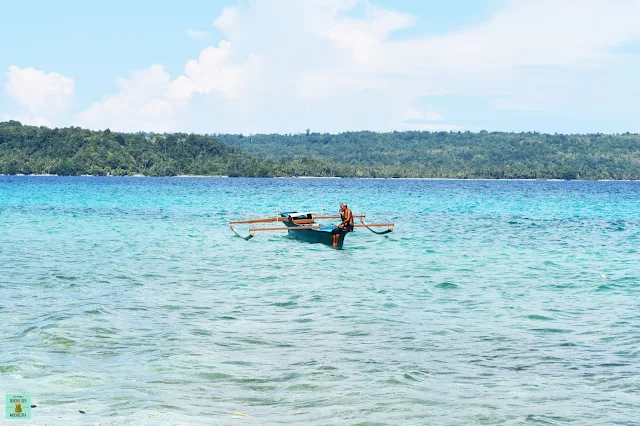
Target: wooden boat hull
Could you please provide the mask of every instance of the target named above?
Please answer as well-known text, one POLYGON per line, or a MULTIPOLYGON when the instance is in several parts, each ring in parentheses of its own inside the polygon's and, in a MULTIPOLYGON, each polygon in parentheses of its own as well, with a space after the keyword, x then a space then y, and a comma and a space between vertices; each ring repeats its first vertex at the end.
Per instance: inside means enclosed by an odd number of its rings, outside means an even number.
MULTIPOLYGON (((330 225, 317 228, 305 230, 288 231, 288 235, 292 238, 303 241, 314 243, 319 243, 331 246, 333 246, 333 237, 332 232, 335 227, 330 225)), ((337 248, 342 248, 346 234, 343 232, 338 235, 338 244, 337 248)), ((295 227, 304 226, 292 222, 284 221, 285 226, 292 228, 295 227)), ((284 217, 287 217, 285 212, 280 214, 284 217)))

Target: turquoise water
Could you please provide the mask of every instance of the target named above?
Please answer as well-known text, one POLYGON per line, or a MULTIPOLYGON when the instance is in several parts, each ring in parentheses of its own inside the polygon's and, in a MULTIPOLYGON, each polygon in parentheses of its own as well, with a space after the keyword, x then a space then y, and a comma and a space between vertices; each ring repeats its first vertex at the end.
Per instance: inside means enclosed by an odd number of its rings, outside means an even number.
POLYGON ((594 424, 639 424, 640 409, 640 182, 446 181, 385 180, 0 177, 0 393, 18 391, 31 393, 35 424, 483 424, 594 424), (296 241, 281 233, 261 233, 248 242, 234 236, 227 226, 230 219, 275 215, 277 208, 335 212, 339 203, 347 200, 355 213, 366 212, 370 221, 395 221, 397 232, 380 237, 362 228, 347 236, 343 250, 296 241))

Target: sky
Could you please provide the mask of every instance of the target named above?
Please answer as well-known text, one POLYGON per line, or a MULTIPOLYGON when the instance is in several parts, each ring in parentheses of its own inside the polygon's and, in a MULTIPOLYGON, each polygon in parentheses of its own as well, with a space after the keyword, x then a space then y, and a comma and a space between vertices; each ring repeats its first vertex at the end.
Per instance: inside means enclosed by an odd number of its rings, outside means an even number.
POLYGON ((640 133, 640 0, 251 0, 183 0, 112 0, 108 2, 25 0, 0 0, 0 121, 17 120, 27 124, 55 127, 78 126, 97 130, 214 133, 281 133, 403 130, 454 131, 535 131, 549 133, 640 133))

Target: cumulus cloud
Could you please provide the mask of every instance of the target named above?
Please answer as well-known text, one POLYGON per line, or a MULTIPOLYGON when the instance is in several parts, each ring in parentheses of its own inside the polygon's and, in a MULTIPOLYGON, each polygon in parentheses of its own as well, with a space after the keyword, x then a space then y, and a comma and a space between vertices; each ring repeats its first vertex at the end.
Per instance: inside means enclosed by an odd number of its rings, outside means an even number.
POLYGON ((398 30, 408 28, 413 25, 414 19, 408 15, 366 4, 366 15, 362 18, 353 18, 347 17, 340 19, 336 19, 334 24, 323 32, 323 35, 330 39, 336 47, 351 50, 356 63, 365 65, 378 64, 385 64, 387 60, 381 54, 381 43, 388 39, 391 33, 398 30))
POLYGON ((172 102, 173 98, 166 96, 165 92, 171 80, 170 76, 164 69, 162 65, 152 65, 151 67, 131 73, 130 78, 122 78, 117 81, 118 93, 104 98, 92 104, 90 108, 80 113, 77 117, 74 125, 96 129, 110 128, 115 130, 128 131, 169 131, 176 119, 177 109, 172 102))
POLYGON ((5 91, 9 97, 23 109, 22 113, 4 116, 4 120, 13 119, 27 124, 40 125, 51 125, 51 119, 70 106, 73 100, 74 92, 74 80, 54 72, 49 73, 29 67, 23 68, 13 65, 8 67, 5 91))
POLYGON ((145 69, 133 72, 129 78, 117 81, 118 93, 104 98, 79 114, 76 120, 76 125, 94 128, 108 128, 126 131, 136 131, 141 130, 162 132, 182 129, 189 120, 189 102, 194 95, 214 96, 216 102, 232 102, 242 96, 247 88, 251 86, 252 78, 259 70, 260 58, 255 55, 250 55, 241 62, 234 61, 231 45, 227 42, 221 41, 218 47, 210 46, 202 50, 198 58, 187 62, 183 74, 174 79, 165 71, 163 66, 157 64, 145 69))
MULTIPOLYGON (((202 50, 197 58, 188 60, 181 74, 172 79, 160 65, 133 73, 131 77, 119 82, 119 92, 103 99, 79 115, 79 122, 93 126, 137 130, 182 130, 206 132, 296 132, 309 127, 317 131, 386 130, 411 128, 456 130, 465 127, 454 121, 474 118, 474 111, 445 119, 437 107, 437 98, 448 95, 487 100, 483 104, 497 110, 546 108, 560 112, 571 103, 554 101, 571 98, 579 105, 594 86, 605 86, 613 90, 623 83, 607 80, 608 67, 615 62, 617 69, 637 67, 637 61, 615 52, 615 47, 640 40, 640 29, 634 17, 640 16, 640 3, 628 0, 509 1, 503 9, 478 25, 447 33, 425 36, 395 37, 395 32, 415 27, 416 19, 408 14, 376 6, 367 0, 276 0, 270 1, 250 0, 235 7, 226 7, 212 23, 224 36, 223 40, 202 50)), ((632 77, 624 75, 625 82, 633 82, 632 77)))
POLYGON ((217 28, 223 31, 227 36, 234 37, 234 31, 237 27, 239 15, 239 8, 235 7, 224 7, 222 12, 220 16, 214 21, 213 25, 217 28))
POLYGON ((242 93, 243 89, 251 85, 253 79, 259 71, 262 59, 257 55, 251 54, 241 63, 234 61, 231 43, 222 40, 218 47, 210 46, 202 50, 197 60, 189 60, 185 66, 184 77, 190 81, 193 91, 205 94, 213 92, 217 92, 227 99, 237 99, 242 93))

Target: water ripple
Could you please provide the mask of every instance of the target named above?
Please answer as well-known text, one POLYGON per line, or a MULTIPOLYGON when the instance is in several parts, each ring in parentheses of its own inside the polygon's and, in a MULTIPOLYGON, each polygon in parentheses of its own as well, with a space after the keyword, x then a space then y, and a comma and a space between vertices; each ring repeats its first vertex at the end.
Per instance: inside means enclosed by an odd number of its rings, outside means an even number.
POLYGON ((640 234, 640 184, 633 182, 528 182, 252 179, 0 178, 0 324, 0 381, 7 390, 21 389, 32 394, 34 420, 53 419, 66 424, 356 424, 367 425, 398 424, 636 424, 640 410, 637 379, 640 375, 640 314, 637 244, 640 234), (361 230, 348 235, 344 251, 303 243, 280 235, 260 235, 248 242, 232 236, 227 225, 228 219, 274 213, 276 209, 295 208, 331 211, 346 198, 357 212, 366 210, 372 221, 393 218, 397 231, 383 238, 361 230))

